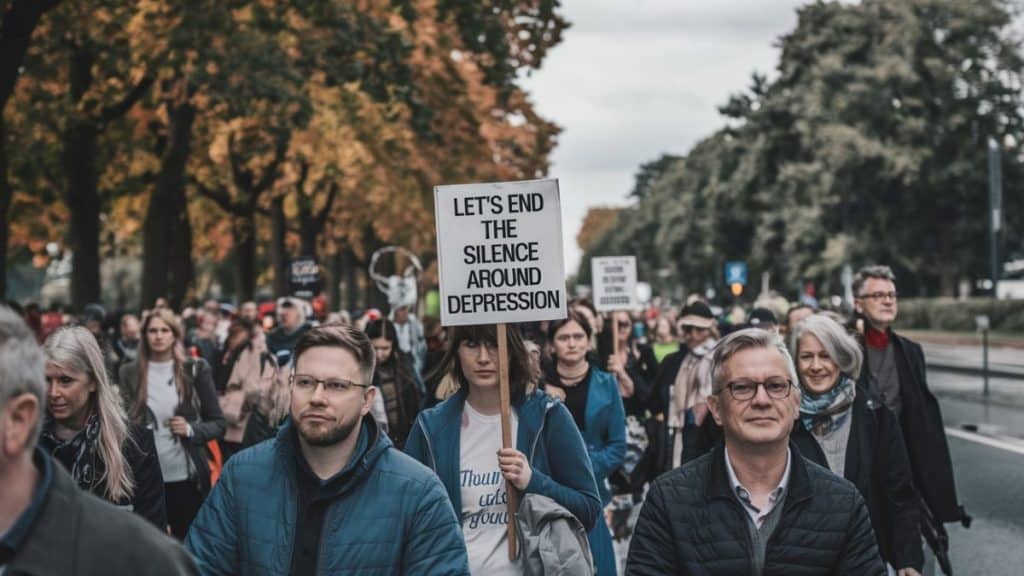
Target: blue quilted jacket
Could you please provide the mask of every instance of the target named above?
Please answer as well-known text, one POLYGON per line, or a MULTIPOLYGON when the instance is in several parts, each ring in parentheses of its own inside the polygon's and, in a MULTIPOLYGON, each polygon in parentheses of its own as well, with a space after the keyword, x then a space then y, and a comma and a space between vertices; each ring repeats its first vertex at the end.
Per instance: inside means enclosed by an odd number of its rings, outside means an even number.
MULTIPOLYGON (((318 574, 384 575, 389 574, 469 574, 466 552, 461 529, 444 487, 429 469, 397 450, 371 419, 364 418, 356 454, 340 474, 345 485, 326 513, 317 566, 318 574)), ((234 455, 225 466, 222 476, 193 523, 185 543, 204 575, 286 575, 290 568, 297 512, 296 442, 290 421, 279 430, 277 437, 234 455)))

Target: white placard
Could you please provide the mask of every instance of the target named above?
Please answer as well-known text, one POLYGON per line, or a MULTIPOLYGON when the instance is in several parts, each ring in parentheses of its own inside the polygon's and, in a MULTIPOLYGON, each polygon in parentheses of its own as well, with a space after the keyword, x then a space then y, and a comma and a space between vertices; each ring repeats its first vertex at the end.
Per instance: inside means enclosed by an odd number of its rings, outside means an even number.
POLYGON ((637 284, 636 261, 635 256, 615 256, 611 257, 595 257, 591 259, 591 268, 594 293, 593 303, 599 312, 606 312, 618 310, 629 310, 639 308, 639 302, 637 296, 637 284))
POLYGON ((438 186, 434 189, 441 302, 441 321, 443 326, 523 322, 566 318, 566 298, 559 193, 557 179, 515 182, 438 186))

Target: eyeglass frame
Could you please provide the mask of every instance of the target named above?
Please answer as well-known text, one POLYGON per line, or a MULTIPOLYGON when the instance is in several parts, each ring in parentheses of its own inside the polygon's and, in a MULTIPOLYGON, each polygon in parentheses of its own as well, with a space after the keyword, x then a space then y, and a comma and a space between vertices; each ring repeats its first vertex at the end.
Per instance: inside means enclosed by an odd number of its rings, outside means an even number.
POLYGON ((868 294, 863 294, 857 297, 861 299, 882 300, 891 300, 896 301, 898 298, 898 292, 894 290, 890 292, 875 292, 868 294))
POLYGON ((297 388, 315 393, 317 387, 322 386, 325 393, 339 395, 349 391, 357 387, 367 389, 371 386, 368 384, 359 384, 345 379, 337 378, 318 379, 312 376, 304 374, 291 374, 289 377, 289 385, 297 388), (308 378, 313 381, 312 387, 308 388, 297 384, 297 378, 308 378), (333 382, 342 384, 342 388, 335 388, 327 386, 333 382))
POLYGON ((711 327, 706 327, 689 324, 680 324, 679 329, 680 333, 684 334, 689 333, 695 331, 709 331, 711 327))
POLYGON ((784 394, 780 396, 773 396, 766 385, 771 384, 781 383, 780 382, 770 381, 739 381, 729 382, 722 386, 719 393, 727 389, 731 397, 737 401, 744 402, 752 400, 757 394, 759 388, 764 388, 767 396, 771 399, 776 400, 783 400, 787 398, 791 395, 792 389, 796 387, 794 383, 788 379, 783 379, 786 385, 784 394), (741 383, 744 384, 754 384, 753 393, 748 397, 737 397, 734 386, 741 383))

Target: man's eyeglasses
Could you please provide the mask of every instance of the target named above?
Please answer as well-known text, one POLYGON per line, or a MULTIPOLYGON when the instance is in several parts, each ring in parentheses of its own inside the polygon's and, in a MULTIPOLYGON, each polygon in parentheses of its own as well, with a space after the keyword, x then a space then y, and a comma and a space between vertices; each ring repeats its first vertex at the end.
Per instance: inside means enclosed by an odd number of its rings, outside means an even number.
POLYGON ((876 292, 867 294, 863 294, 859 297, 863 299, 882 300, 896 300, 898 295, 894 290, 890 292, 876 292))
POLYGON ((341 394, 349 391, 356 387, 365 388, 370 387, 365 384, 358 384, 347 380, 334 378, 324 379, 319 379, 306 375, 296 374, 289 377, 292 386, 301 390, 310 392, 315 391, 317 385, 322 384, 325 391, 329 394, 341 394))
POLYGON ((763 386, 767 395, 773 399, 782 399, 786 398, 791 394, 792 384, 789 380, 770 380, 763 382, 748 381, 742 380, 728 383, 724 386, 735 400, 744 401, 752 399, 756 394, 759 386, 763 386))
POLYGON ((695 331, 700 332, 708 330, 708 328, 699 326, 689 325, 680 325, 680 333, 687 334, 695 331))

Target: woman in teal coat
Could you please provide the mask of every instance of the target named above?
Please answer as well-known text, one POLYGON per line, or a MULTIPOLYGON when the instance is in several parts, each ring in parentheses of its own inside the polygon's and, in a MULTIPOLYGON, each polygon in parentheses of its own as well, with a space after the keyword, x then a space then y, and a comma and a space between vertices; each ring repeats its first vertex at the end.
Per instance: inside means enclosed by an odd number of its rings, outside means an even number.
MULTIPOLYGON (((553 351, 554 367, 546 374, 545 385, 548 393, 563 399, 584 439, 601 498, 602 507, 612 500, 607 481, 608 476, 623 464, 626 448, 624 407, 615 377, 589 363, 586 357, 593 331, 586 319, 571 309, 566 319, 550 322, 548 336, 553 351)), ((616 561, 609 528, 604 521, 599 521, 588 534, 598 576, 616 575, 616 561)))

